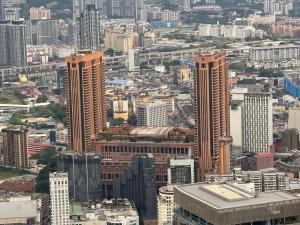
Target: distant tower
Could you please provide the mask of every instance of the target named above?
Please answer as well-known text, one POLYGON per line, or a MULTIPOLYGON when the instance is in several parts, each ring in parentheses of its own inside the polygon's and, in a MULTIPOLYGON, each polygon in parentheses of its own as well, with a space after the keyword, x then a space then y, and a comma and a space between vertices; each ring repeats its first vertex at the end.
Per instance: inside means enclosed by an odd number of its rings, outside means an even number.
POLYGON ((27 141, 27 135, 28 131, 21 128, 8 128, 6 129, 2 129, 3 144, 4 164, 5 165, 9 166, 22 167, 27 167, 29 166, 27 150, 28 150, 27 141))
POLYGON ((180 0, 180 4, 181 2, 180 6, 182 11, 187 11, 191 10, 191 0, 180 0))
POLYGON ((220 53, 201 54, 195 57, 195 66, 193 100, 194 98, 195 138, 195 157, 198 161, 197 172, 198 181, 203 179, 205 174, 218 173, 230 173, 230 146, 232 138, 230 136, 229 98, 228 85, 228 78, 227 65, 224 52, 218 52, 220 53))
POLYGON ((69 193, 68 184, 68 174, 66 173, 49 173, 50 192, 51 214, 51 225, 70 225, 69 216, 69 193))
POLYGON ((106 126, 106 115, 105 92, 105 87, 104 82, 105 78, 103 66, 103 52, 81 51, 80 53, 72 56, 66 57, 67 66, 66 81, 67 111, 69 146, 69 150, 79 152, 88 152, 92 150, 91 142, 96 136, 98 134, 104 130, 106 126))
POLYGON ((77 45, 79 49, 86 50, 100 50, 101 46, 100 41, 100 21, 99 12, 100 11, 96 10, 95 5, 87 5, 86 9, 81 13, 80 12, 80 16, 77 20, 77 40, 78 44, 77 45))
POLYGON ((3 21, 1 22, 0 23, 0 67, 3 66, 7 66, 9 67, 14 66, 18 67, 27 65, 26 50, 26 26, 20 21, 13 21, 11 22, 7 21, 3 21))

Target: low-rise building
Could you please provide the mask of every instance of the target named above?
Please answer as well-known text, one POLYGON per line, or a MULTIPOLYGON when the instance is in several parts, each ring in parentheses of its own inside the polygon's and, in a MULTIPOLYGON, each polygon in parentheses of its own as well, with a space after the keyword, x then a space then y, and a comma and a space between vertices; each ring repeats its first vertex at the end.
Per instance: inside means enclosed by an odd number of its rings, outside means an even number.
POLYGON ((254 194, 229 184, 219 184, 195 183, 197 184, 192 184, 177 186, 174 189, 174 199, 178 207, 174 212, 173 224, 177 225, 182 224, 190 225, 195 224, 212 224, 217 225, 240 224, 261 224, 265 225, 270 224, 296 224, 300 222, 300 215, 299 211, 300 203, 300 199, 299 194, 283 191, 277 191, 254 194))

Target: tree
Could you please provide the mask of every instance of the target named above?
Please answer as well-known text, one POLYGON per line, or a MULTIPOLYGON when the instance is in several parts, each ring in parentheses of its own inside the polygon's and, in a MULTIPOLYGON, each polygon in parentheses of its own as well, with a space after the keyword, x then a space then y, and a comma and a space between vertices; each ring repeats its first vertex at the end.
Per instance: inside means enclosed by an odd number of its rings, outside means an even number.
POLYGON ((137 124, 137 119, 136 115, 130 115, 128 118, 128 124, 132 126, 136 126, 137 124))
POLYGON ((39 103, 44 103, 48 101, 48 97, 45 95, 41 95, 40 97, 39 95, 36 102, 39 103))
POLYGON ((46 165, 39 173, 36 180, 35 190, 36 192, 45 193, 49 193, 49 172, 55 172, 57 167, 56 151, 54 147, 47 147, 43 149, 42 149, 40 154, 39 155, 35 155, 31 158, 36 159, 37 159, 39 165, 40 164, 46 165))
POLYGON ((62 95, 63 93, 64 92, 60 89, 53 89, 53 93, 57 95, 62 95))
POLYGON ((119 126, 124 123, 124 119, 122 118, 117 118, 112 120, 114 121, 112 122, 114 126, 119 126))

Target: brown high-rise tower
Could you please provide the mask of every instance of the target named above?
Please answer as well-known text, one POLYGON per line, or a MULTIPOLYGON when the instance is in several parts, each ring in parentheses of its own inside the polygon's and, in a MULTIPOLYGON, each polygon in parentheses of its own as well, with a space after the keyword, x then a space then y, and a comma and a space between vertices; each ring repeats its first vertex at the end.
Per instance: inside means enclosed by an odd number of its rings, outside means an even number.
POLYGON ((9 166, 22 167, 28 167, 29 165, 28 155, 27 150, 28 150, 27 135, 28 131, 24 129, 20 128, 8 128, 6 129, 2 129, 3 145, 4 166, 5 165, 9 166))
POLYGON ((91 151, 91 141, 106 127, 106 122, 105 86, 104 83, 105 78, 103 66, 103 52, 80 51, 80 53, 66 58, 67 65, 66 82, 67 108, 68 131, 69 145, 69 150, 80 152, 86 152, 91 151))
POLYGON ((228 80, 227 66, 224 52, 217 52, 219 53, 205 54, 201 54, 195 57, 194 88, 194 107, 195 129, 195 158, 197 161, 197 176, 199 182, 204 179, 205 174, 218 173, 226 173, 230 172, 230 154, 231 136, 230 138, 229 103, 228 80))

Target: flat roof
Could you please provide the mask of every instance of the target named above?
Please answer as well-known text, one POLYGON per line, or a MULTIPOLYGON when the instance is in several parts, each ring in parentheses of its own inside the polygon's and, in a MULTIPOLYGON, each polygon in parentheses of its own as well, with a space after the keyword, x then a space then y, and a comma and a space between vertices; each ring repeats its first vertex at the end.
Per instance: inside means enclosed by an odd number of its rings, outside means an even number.
POLYGON ((167 135, 170 131, 174 129, 173 127, 136 127, 138 128, 134 128, 130 133, 130 135, 145 136, 156 136, 167 135))
POLYGON ((277 203, 287 201, 296 200, 300 200, 299 196, 293 194, 288 192, 283 191, 279 191, 265 192, 254 195, 246 191, 228 184, 221 184, 195 183, 197 184, 192 184, 176 186, 175 189, 188 195, 196 200, 201 202, 209 206, 218 210, 227 209, 238 207, 253 206, 263 204, 277 203))
POLYGON ((31 217, 35 217, 37 209, 35 201, 22 201, 10 202, 4 201, 6 202, 0 202, 0 218, 3 219, 16 218, 31 217))

